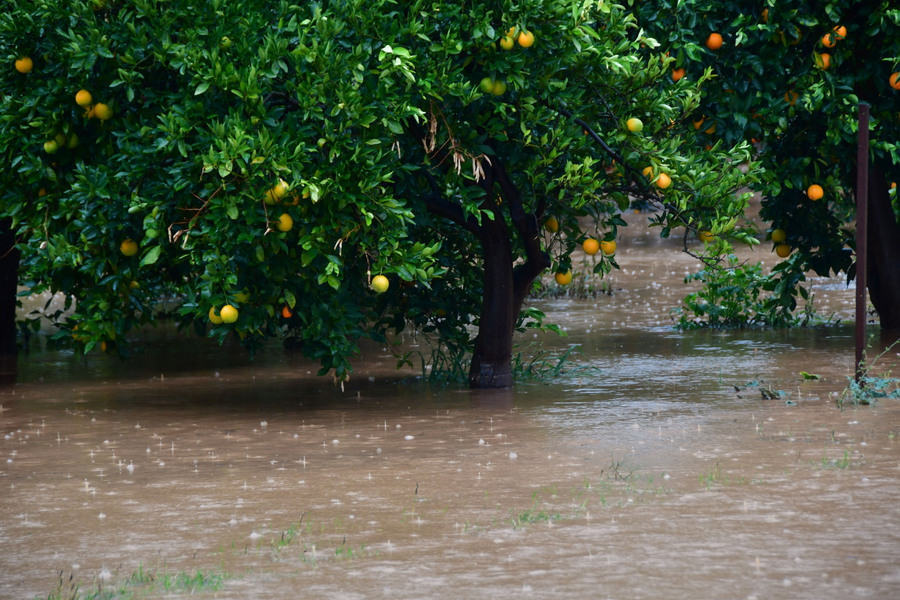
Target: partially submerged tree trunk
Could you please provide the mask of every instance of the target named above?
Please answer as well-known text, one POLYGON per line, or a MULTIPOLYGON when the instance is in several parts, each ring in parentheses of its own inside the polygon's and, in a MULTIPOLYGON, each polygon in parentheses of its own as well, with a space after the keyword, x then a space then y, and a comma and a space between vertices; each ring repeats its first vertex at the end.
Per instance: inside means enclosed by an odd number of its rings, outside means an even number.
POLYGON ((537 219, 543 214, 544 205, 541 201, 533 211, 525 211, 519 191, 509 178, 500 159, 494 155, 485 166, 485 176, 478 183, 487 193, 485 208, 491 208, 494 215, 493 220, 483 216, 480 222, 464 214, 460 206, 441 197, 438 184, 431 180, 434 193, 425 198, 426 205, 431 213, 448 219, 478 237, 481 243, 483 266, 483 294, 478 333, 475 341, 469 375, 469 385, 474 388, 506 388, 515 384, 512 366, 513 338, 520 311, 532 283, 552 263, 542 247, 537 219), (525 249, 525 261, 514 267, 513 235, 518 235, 525 249), (494 185, 499 185, 504 201, 501 207, 495 202, 494 185), (508 222, 502 210, 508 210, 508 222))
POLYGON ((0 220, 0 355, 16 355, 16 324, 15 320, 17 292, 17 276, 19 260, 19 252, 15 247, 15 239, 10 220, 0 220))
POLYGON ((868 186, 868 262, 867 267, 868 289, 872 303, 879 315, 882 330, 886 332, 900 332, 900 230, 891 203, 888 184, 884 174, 879 168, 871 168, 868 186))

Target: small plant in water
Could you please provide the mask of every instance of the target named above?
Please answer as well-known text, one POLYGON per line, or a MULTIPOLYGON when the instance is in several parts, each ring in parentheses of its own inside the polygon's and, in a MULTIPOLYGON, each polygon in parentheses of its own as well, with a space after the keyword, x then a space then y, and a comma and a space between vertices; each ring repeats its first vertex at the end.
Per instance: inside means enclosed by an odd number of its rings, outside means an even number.
POLYGON ((697 281, 704 285, 699 291, 690 294, 683 300, 687 308, 677 307, 671 312, 680 318, 676 326, 680 329, 710 328, 779 327, 803 326, 817 322, 831 323, 831 319, 822 319, 815 312, 809 291, 798 284, 805 279, 801 270, 786 268, 791 259, 784 261, 774 268, 770 274, 764 275, 760 264, 741 264, 735 255, 731 254, 726 257, 727 265, 708 264, 706 268, 685 278, 685 283, 697 281), (807 302, 801 316, 794 316, 798 301, 794 294, 798 294, 807 302))
POLYGON ((872 361, 872 365, 866 366, 867 362, 865 356, 861 361, 858 380, 852 377, 848 377, 848 385, 838 400, 838 405, 842 410, 845 403, 849 402, 856 406, 873 404, 879 399, 900 399, 900 379, 891 377, 891 371, 886 372, 880 377, 870 375, 871 368, 880 358, 900 344, 900 339, 886 348, 872 361))

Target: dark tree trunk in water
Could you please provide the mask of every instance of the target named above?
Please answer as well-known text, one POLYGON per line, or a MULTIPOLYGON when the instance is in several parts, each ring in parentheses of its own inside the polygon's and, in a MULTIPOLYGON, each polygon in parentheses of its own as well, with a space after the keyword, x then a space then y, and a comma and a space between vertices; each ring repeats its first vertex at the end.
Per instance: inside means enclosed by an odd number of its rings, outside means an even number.
POLYGON ((501 388, 513 386, 512 358, 513 338, 519 314, 532 283, 552 263, 542 248, 537 216, 543 213, 544 205, 540 202, 534 212, 525 211, 517 188, 508 177, 502 161, 494 156, 484 182, 485 189, 491 191, 495 183, 500 187, 509 216, 509 225, 498 210, 494 220, 483 219, 476 231, 482 246, 484 266, 483 297, 478 336, 476 337, 469 377, 469 383, 471 388, 501 388), (525 260, 514 268, 512 245, 513 235, 517 235, 525 250, 525 260))
POLYGON ((17 284, 17 275, 19 260, 19 252, 14 247, 15 239, 10 220, 0 220, 0 355, 14 355, 16 351, 16 325, 15 321, 17 284))
POLYGON ((879 315, 882 331, 900 333, 900 230, 891 205, 887 181, 883 172, 877 168, 871 168, 868 186, 868 215, 868 263, 867 267, 868 289, 872 303, 879 315))
POLYGON ((509 387, 514 384, 512 369, 512 352, 514 328, 521 304, 514 306, 514 285, 511 243, 505 221, 497 220, 483 222, 481 230, 481 242, 483 250, 484 270, 483 282, 484 288, 478 334, 476 338, 469 376, 470 386, 480 388, 496 388, 509 387))

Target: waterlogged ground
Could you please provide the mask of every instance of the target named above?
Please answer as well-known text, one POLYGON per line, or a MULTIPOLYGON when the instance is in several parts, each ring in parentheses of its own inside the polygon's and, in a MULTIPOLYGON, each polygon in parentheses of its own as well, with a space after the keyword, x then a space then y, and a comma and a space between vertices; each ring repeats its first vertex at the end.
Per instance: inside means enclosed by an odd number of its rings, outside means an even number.
MULTIPOLYGON (((620 244, 622 271, 613 278, 614 294, 580 302, 564 298, 538 304, 570 333, 567 338, 522 338, 523 350, 535 341, 557 354, 578 343, 574 375, 493 392, 433 388, 398 376, 384 348, 367 347, 355 377, 342 389, 314 376, 315 367, 274 347, 250 363, 240 350, 193 339, 165 342, 149 337, 129 363, 96 353, 85 360, 64 353, 36 352, 20 358, 18 383, 0 392, 0 598, 68 597, 74 587, 170 597, 191 594, 203 598, 504 598, 513 596, 607 598, 896 598, 900 591, 900 403, 885 400, 869 406, 836 405, 852 370, 853 336, 848 327, 784 332, 674 332, 668 312, 685 290, 676 288, 691 262, 640 232, 620 244)), ((853 291, 825 279, 815 283, 818 299, 847 319, 853 291)), ((900 358, 894 349, 880 359, 876 371, 895 368, 900 358)))

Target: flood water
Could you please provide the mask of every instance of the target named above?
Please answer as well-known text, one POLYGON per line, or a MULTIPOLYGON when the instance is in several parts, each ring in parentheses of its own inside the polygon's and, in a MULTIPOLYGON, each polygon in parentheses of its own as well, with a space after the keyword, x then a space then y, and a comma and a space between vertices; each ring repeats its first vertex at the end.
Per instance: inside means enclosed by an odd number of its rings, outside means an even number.
MULTIPOLYGON (((852 372, 853 334, 846 326, 788 331, 675 332, 668 311, 686 293, 681 281, 692 260, 638 230, 621 242, 613 295, 578 301, 565 298, 536 302, 569 336, 521 338, 522 349, 533 353, 536 343, 557 354, 578 343, 574 374, 501 392, 431 387, 396 369, 386 349, 368 345, 345 389, 314 375, 316 366, 272 346, 251 362, 237 347, 220 348, 196 337, 165 341, 151 334, 128 363, 100 353, 82 359, 65 352, 36 352, 20 357, 17 385, 0 390, 0 598, 42 598, 72 589, 136 591, 137 597, 266 598, 509 598, 900 598, 900 404, 891 400, 840 410, 836 402, 852 372)), ((850 320, 852 291, 830 280, 815 281, 816 301, 850 320)), ((885 372, 899 363, 895 349, 877 365, 885 372)))

